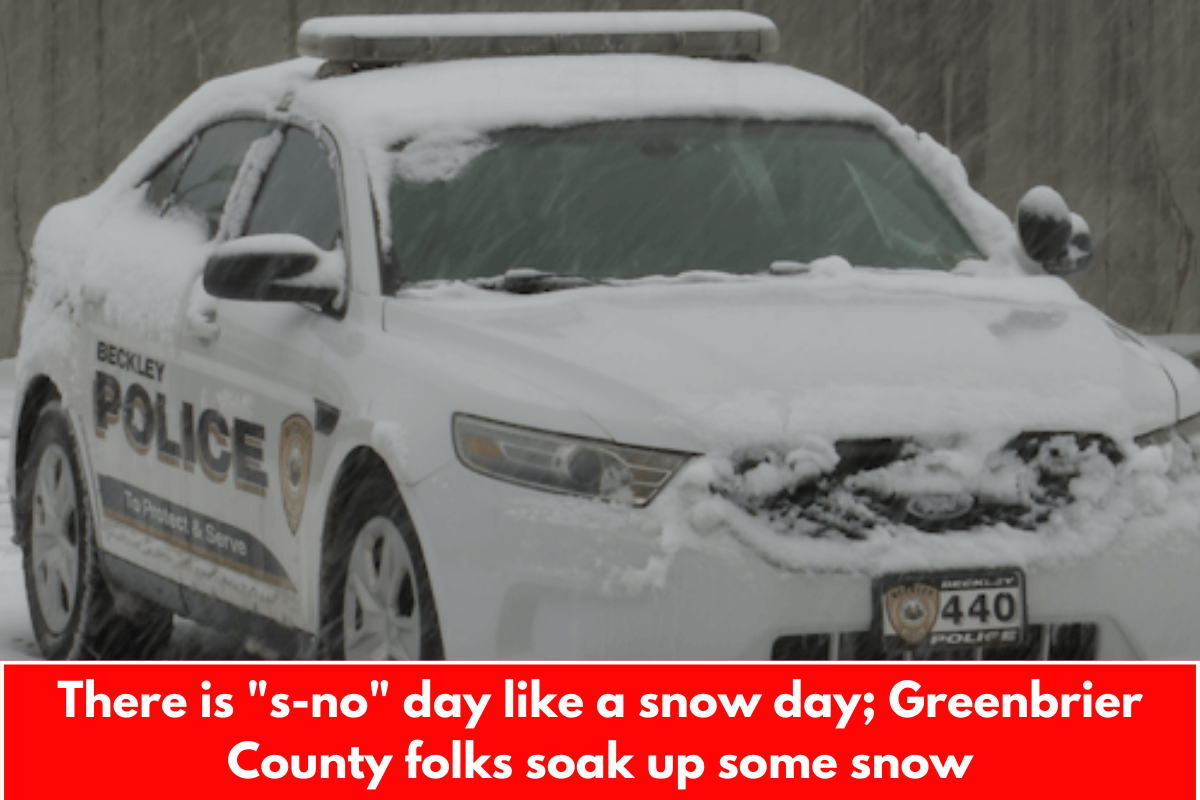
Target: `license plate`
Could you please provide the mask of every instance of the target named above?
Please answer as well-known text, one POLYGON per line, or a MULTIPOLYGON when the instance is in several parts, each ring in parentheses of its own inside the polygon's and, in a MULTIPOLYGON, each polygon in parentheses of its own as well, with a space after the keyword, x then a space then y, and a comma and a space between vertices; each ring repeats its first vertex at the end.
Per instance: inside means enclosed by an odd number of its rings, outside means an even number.
POLYGON ((940 650, 979 646, 1018 645, 1023 642, 1026 625, 1025 576, 1019 568, 998 568, 985 570, 961 570, 888 575, 874 581, 875 619, 885 650, 940 650))

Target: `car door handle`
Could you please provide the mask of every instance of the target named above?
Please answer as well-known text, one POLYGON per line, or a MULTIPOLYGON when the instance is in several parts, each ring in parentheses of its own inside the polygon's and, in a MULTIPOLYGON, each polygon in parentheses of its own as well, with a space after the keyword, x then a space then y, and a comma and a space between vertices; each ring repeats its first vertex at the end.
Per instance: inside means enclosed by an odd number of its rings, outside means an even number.
POLYGON ((213 306, 191 305, 186 314, 186 325, 189 332, 204 343, 208 344, 215 340, 220 334, 220 326, 217 320, 217 310, 213 306))

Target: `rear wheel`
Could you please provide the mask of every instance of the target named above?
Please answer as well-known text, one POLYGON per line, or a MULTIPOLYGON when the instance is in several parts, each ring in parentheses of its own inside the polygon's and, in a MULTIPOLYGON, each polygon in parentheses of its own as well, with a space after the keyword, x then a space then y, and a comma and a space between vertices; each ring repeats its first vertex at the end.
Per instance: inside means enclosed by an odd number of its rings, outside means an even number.
POLYGON ((35 637, 43 654, 50 659, 105 659, 144 658, 154 654, 170 637, 172 618, 169 612, 156 607, 142 613, 136 620, 121 616, 115 612, 113 598, 99 567, 87 490, 79 466, 75 443, 66 414, 56 401, 43 409, 34 428, 29 455, 21 468, 17 496, 26 590, 35 637))
POLYGON ((322 580, 323 601, 321 654, 326 658, 352 660, 435 660, 443 657, 437 614, 420 544, 403 504, 390 479, 372 473, 356 484, 342 506, 344 513, 325 549, 322 580))

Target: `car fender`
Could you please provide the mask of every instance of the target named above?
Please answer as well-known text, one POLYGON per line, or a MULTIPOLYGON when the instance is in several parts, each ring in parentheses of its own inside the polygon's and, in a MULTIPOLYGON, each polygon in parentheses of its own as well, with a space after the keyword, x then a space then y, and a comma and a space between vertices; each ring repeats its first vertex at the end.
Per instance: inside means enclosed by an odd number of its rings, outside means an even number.
MULTIPOLYGON (((72 398, 69 392, 64 391, 64 382, 57 381, 51 376, 44 373, 26 375, 18 385, 20 402, 14 404, 14 414, 12 426, 14 445, 10 447, 9 462, 11 508, 14 516, 14 537, 22 533, 16 524, 18 487, 18 460, 22 454, 16 444, 19 436, 31 436, 37 421, 37 415, 26 420, 27 430, 22 430, 20 424, 38 381, 45 379, 58 391, 60 404, 67 417, 75 443, 77 460, 83 482, 87 489, 88 509, 98 545, 103 551, 105 545, 102 528, 98 523, 99 508, 97 504, 98 486, 86 434, 86 422, 79 411, 78 398, 72 398)), ((40 403, 41 407, 54 400, 47 400, 40 403)))
POLYGON ((335 523, 329 513, 338 484, 350 460, 363 450, 369 451, 380 459, 389 471, 392 480, 413 521, 424 555, 428 574, 436 595, 441 571, 435 548, 427 546, 424 537, 430 527, 422 525, 423 512, 415 505, 415 482, 405 479, 405 463, 394 447, 376 447, 373 433, 377 424, 367 420, 358 420, 341 428, 326 463, 326 468, 309 490, 321 499, 320 513, 313 514, 307 527, 309 532, 302 543, 301 563, 308 575, 313 576, 311 584, 313 591, 306 593, 305 613, 314 631, 318 630, 320 622, 320 577, 325 537, 332 533, 330 526, 335 523))

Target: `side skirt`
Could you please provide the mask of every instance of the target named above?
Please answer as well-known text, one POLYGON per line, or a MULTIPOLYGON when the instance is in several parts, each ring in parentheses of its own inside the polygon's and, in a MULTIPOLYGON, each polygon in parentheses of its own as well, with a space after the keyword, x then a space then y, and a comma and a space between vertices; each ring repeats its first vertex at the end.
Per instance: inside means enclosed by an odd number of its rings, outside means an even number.
POLYGON ((130 593, 155 603, 177 614, 217 629, 240 634, 276 652, 282 658, 310 657, 315 651, 313 635, 285 626, 271 619, 235 606, 179 584, 101 550, 100 563, 103 574, 114 589, 130 593))

